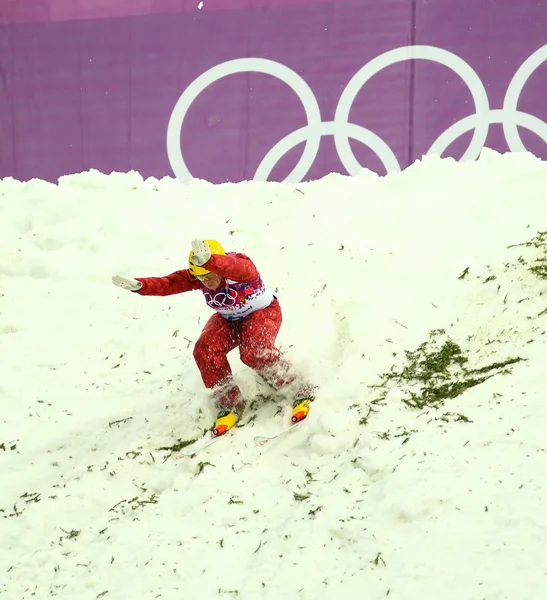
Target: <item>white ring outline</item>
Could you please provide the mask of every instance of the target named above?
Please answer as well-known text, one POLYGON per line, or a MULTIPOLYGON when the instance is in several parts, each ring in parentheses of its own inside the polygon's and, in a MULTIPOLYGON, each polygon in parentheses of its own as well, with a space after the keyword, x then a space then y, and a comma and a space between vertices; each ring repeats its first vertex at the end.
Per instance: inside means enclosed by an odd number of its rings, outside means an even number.
POLYGON ((315 95, 303 78, 290 68, 275 61, 259 58, 240 58, 221 63, 209 69, 195 79, 184 91, 175 105, 169 121, 167 132, 167 150, 170 163, 173 170, 177 177, 183 181, 194 179, 182 156, 180 137, 182 125, 189 108, 198 96, 209 86, 225 76, 245 72, 258 72, 274 76, 286 83, 297 95, 303 105, 312 135, 307 138, 304 151, 296 166, 284 181, 299 181, 303 179, 315 160, 319 149, 321 138, 318 132, 321 121, 320 109, 315 95))
MULTIPOLYGON (((547 144, 547 123, 536 117, 518 110, 517 106, 525 84, 533 73, 543 62, 547 61, 547 44, 532 54, 519 68, 511 81, 507 90, 502 109, 491 109, 487 116, 487 128, 492 124, 502 124, 506 140, 510 151, 515 152, 527 152, 516 126, 521 126, 533 132, 547 144)), ((429 151, 428 154, 436 154, 441 155, 457 138, 476 127, 476 114, 464 118, 452 125, 440 135, 434 144, 438 144, 443 148, 438 152, 429 151)))
POLYGON ((547 124, 540 119, 527 113, 523 113, 517 109, 518 103, 524 87, 537 68, 547 61, 547 44, 546 44, 533 53, 519 68, 515 74, 508 87, 504 101, 503 108, 505 112, 502 119, 504 134, 509 147, 513 151, 527 152, 518 131, 517 125, 521 125, 534 133, 543 139, 547 144, 547 124), (543 133, 538 133, 538 130, 543 133))
POLYGON ((400 171, 400 165, 389 145, 376 134, 364 127, 349 122, 349 113, 358 94, 369 79, 383 69, 396 63, 414 59, 431 60, 449 68, 459 75, 470 91, 475 105, 475 113, 451 125, 434 142, 426 154, 441 156, 453 142, 466 132, 474 130, 470 144, 460 161, 477 159, 486 141, 491 123, 501 123, 508 146, 511 151, 527 151, 518 132, 517 126, 525 127, 547 142, 547 123, 536 117, 518 110, 517 105, 525 84, 537 68, 547 60, 547 44, 532 54, 518 69, 508 87, 502 109, 490 109, 487 92, 479 76, 466 61, 449 51, 433 46, 407 46, 388 51, 376 57, 363 66, 351 79, 342 93, 336 109, 333 121, 321 121, 320 109, 312 90, 299 74, 284 65, 270 59, 252 58, 233 59, 215 66, 196 78, 181 95, 174 108, 167 128, 167 148, 169 160, 174 173, 182 182, 194 179, 181 154, 180 133, 184 119, 191 105, 203 90, 213 83, 228 75, 245 72, 260 72, 276 77, 291 87, 302 103, 307 117, 307 125, 285 136, 270 149, 258 167, 253 181, 266 181, 280 159, 289 151, 301 143, 305 143, 304 151, 296 166, 282 182, 298 182, 304 178, 317 156, 321 139, 324 135, 333 135, 339 157, 344 167, 350 175, 355 175, 363 169, 350 148, 349 139, 356 139, 374 151, 380 159, 388 173, 400 171))
MULTIPOLYGON (((488 134, 488 122, 486 118, 489 108, 488 96, 479 76, 466 62, 455 54, 446 50, 431 46, 408 46, 388 51, 371 60, 354 75, 342 93, 335 114, 335 123, 348 123, 350 110, 357 95, 370 78, 385 68, 394 64, 408 60, 422 59, 436 62, 453 70, 465 82, 474 100, 477 118, 479 114, 484 118, 479 122, 469 147, 461 160, 468 160, 470 156, 478 157, 488 134)), ((355 158, 347 139, 335 134, 335 144, 339 155, 350 176, 363 168, 355 158), (346 165, 351 165, 351 171, 346 165)), ((427 154, 440 153, 436 146, 439 140, 436 140, 427 154)))
MULTIPOLYGON (((347 138, 356 139, 373 150, 378 156, 388 171, 400 171, 400 165, 395 155, 387 143, 376 134, 364 127, 347 122, 342 125, 347 138)), ((313 128, 309 125, 296 130, 286 136, 270 149, 260 164, 253 180, 263 182, 268 181, 268 177, 277 163, 287 152, 308 139, 307 132, 313 128)), ((325 121, 317 125, 313 132, 314 136, 319 135, 319 139, 325 135, 332 135, 336 138, 338 134, 335 121, 325 121)), ((358 168, 352 172, 350 164, 346 164, 339 153, 343 165, 351 176, 361 172, 362 168, 357 162, 358 168)), ((297 182, 302 180, 292 180, 289 175, 284 181, 297 182)))

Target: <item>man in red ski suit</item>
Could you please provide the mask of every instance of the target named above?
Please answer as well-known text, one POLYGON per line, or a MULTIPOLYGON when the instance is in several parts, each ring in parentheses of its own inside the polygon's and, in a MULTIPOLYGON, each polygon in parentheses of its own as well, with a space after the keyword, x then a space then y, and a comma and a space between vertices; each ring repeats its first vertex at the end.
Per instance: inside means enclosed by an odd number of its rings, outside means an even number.
POLYGON ((235 425, 245 407, 245 402, 241 392, 233 380, 230 365, 227 358, 228 352, 238 347, 242 362, 256 371, 277 389, 295 383, 298 388, 293 406, 293 423, 306 417, 310 407, 312 387, 307 383, 299 380, 291 364, 274 344, 283 319, 279 302, 270 289, 263 281, 256 267, 247 255, 235 252, 225 253, 220 243, 214 240, 193 240, 189 260, 189 267, 166 276, 129 279, 119 276, 112 277, 113 284, 145 296, 165 296, 195 290, 201 290, 206 302, 215 312, 207 322, 195 345, 193 354, 205 386, 212 389, 216 407, 219 411, 216 424, 213 430, 215 435, 221 435, 235 425))

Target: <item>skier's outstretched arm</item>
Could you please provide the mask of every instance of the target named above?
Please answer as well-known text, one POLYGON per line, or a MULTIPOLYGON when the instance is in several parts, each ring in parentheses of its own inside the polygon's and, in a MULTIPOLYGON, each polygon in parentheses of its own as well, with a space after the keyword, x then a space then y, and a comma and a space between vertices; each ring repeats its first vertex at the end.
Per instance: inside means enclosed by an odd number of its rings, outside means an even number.
POLYGON ((184 269, 163 277, 152 277, 142 278, 140 277, 132 279, 126 278, 119 275, 112 277, 112 283, 120 288, 135 292, 141 295, 164 296, 190 291, 200 287, 199 281, 190 277, 188 270, 184 269))

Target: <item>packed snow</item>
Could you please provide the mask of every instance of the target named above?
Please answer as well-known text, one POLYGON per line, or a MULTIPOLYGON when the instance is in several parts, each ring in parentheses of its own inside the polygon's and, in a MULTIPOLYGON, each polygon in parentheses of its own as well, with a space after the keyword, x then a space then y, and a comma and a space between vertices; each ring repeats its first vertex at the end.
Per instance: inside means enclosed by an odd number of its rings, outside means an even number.
POLYGON ((56 185, 41 181, 0 180, 0 596, 8 600, 47 599, 295 599, 544 600, 547 588, 547 400, 545 395, 547 304, 547 164, 527 153, 501 155, 487 149, 473 164, 428 156, 401 173, 380 177, 366 170, 354 178, 333 174, 314 182, 291 184, 249 182, 217 185, 197 180, 184 185, 171 178, 144 180, 138 173, 82 173, 61 178, 56 185), (203 435, 216 416, 192 356, 192 347, 210 313, 199 292, 156 298, 136 295, 112 286, 111 277, 165 275, 186 266, 192 238, 218 239, 227 250, 247 252, 280 300, 285 318, 277 342, 296 367, 320 388, 308 419, 294 431, 265 447, 254 445, 254 436, 273 435, 288 425, 290 399, 267 389, 233 351, 229 356, 236 378, 250 403, 241 425, 202 453, 183 458, 173 450, 203 435), (448 361, 441 382, 469 382, 441 398, 428 394, 434 382, 415 373, 444 348, 448 361))

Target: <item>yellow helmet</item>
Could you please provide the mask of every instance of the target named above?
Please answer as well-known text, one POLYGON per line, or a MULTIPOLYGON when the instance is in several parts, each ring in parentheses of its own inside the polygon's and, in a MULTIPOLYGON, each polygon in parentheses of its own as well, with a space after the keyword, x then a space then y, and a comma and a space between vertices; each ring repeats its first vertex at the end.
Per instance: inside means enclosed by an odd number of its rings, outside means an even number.
MULTIPOLYGON (((200 266, 196 265, 193 261, 193 250, 191 250, 189 256, 188 260, 190 273, 195 277, 203 277, 207 276, 211 272, 206 269, 200 266)), ((208 243, 210 251, 212 255, 227 255, 223 248, 221 244, 216 240, 203 240, 208 243)))

